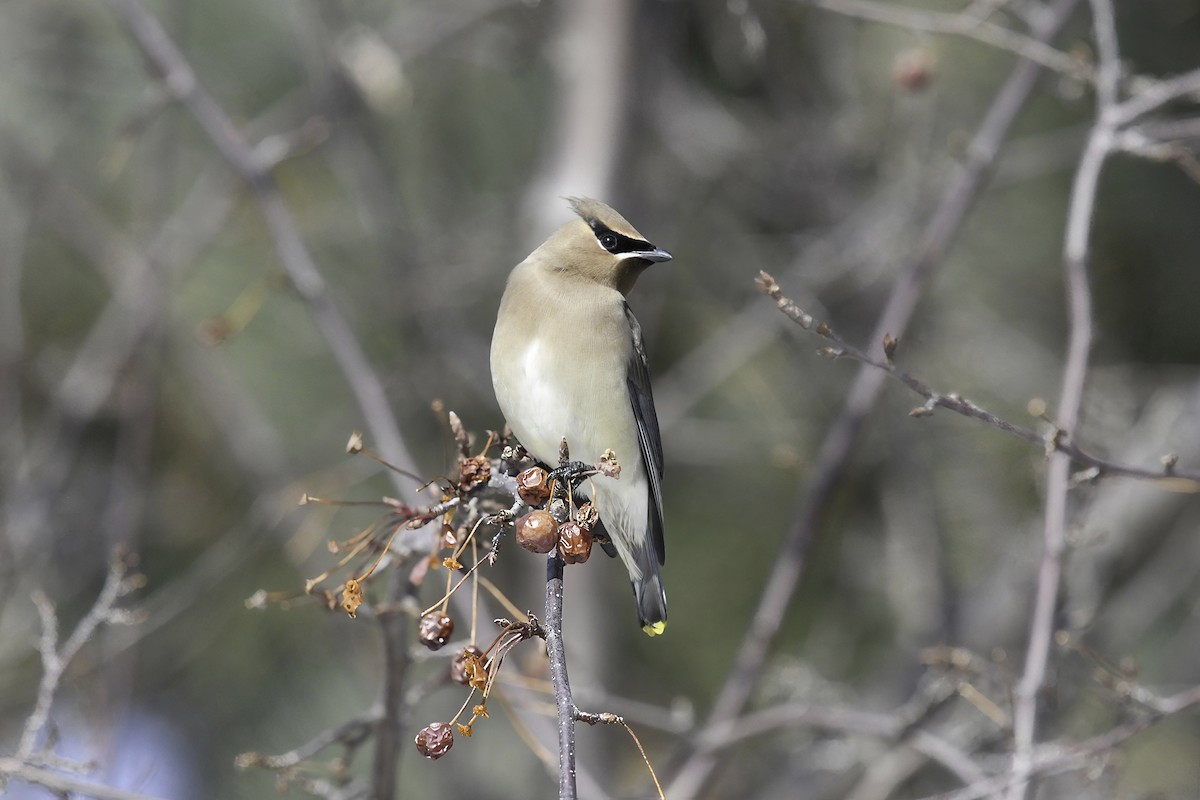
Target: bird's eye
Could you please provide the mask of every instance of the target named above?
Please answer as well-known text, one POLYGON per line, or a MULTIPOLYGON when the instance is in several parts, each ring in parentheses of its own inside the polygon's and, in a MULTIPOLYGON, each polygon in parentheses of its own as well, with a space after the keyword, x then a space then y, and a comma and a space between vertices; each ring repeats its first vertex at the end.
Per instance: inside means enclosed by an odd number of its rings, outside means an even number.
POLYGON ((599 238, 599 242, 603 248, 611 252, 614 251, 618 243, 617 237, 611 233, 604 233, 599 238))

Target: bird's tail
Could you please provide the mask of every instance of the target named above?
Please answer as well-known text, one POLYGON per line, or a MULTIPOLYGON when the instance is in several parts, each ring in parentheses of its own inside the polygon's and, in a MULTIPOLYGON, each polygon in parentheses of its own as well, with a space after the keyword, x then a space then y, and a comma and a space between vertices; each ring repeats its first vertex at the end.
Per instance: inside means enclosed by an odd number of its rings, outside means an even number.
POLYGON ((641 573, 640 577, 632 582, 641 628, 651 637, 665 632, 667 613, 666 596, 658 560, 652 548, 647 546, 635 548, 633 554, 641 573))

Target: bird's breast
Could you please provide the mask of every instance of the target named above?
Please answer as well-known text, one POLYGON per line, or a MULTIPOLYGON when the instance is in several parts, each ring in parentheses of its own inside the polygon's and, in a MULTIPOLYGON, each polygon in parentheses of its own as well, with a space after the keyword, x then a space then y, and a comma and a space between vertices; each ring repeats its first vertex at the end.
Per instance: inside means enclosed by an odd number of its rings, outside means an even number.
POLYGON ((556 370, 553 357, 540 339, 535 338, 528 343, 516 363, 515 385, 517 389, 509 399, 510 409, 505 407, 505 413, 520 441, 539 459, 550 464, 556 463, 560 439, 574 430, 571 390, 556 370))
POLYGON ((535 457, 550 464, 557 463, 560 441, 567 437, 573 459, 594 463, 605 449, 613 449, 624 464, 632 464, 639 459, 636 431, 624 381, 624 372, 615 353, 588 347, 588 343, 563 341, 558 338, 534 335, 508 351, 520 353, 517 357, 493 365, 497 396, 505 416, 517 437, 535 457))

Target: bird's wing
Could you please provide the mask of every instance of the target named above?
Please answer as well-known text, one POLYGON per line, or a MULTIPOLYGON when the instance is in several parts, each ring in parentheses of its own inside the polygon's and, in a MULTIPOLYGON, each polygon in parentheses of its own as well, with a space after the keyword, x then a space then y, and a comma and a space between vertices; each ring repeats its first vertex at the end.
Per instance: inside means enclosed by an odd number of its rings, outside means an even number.
POLYGON ((660 431, 654 405, 646 356, 640 326, 626 302, 624 312, 629 325, 632 341, 632 354, 627 367, 627 384, 631 405, 637 425, 640 450, 649 478, 653 502, 650 506, 648 520, 659 563, 665 563, 665 547, 662 496, 662 485, 664 459, 660 431))

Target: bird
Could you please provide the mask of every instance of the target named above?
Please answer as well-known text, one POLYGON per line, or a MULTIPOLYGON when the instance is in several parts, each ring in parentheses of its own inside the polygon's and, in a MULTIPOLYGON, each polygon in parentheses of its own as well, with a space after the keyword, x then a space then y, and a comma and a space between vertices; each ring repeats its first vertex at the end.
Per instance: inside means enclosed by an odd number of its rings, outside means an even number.
POLYGON ((565 198, 577 217, 564 224, 511 271, 501 299, 489 353, 494 392, 508 425, 525 449, 542 463, 555 464, 565 437, 573 459, 595 464, 607 448, 615 452, 621 468, 619 478, 598 476, 578 489, 593 502, 610 543, 629 573, 641 627, 651 637, 665 632, 667 608, 661 568, 665 563, 662 487, 664 456, 641 329, 626 300, 637 279, 649 266, 671 260, 671 253, 653 245, 614 209, 597 199, 565 198))

